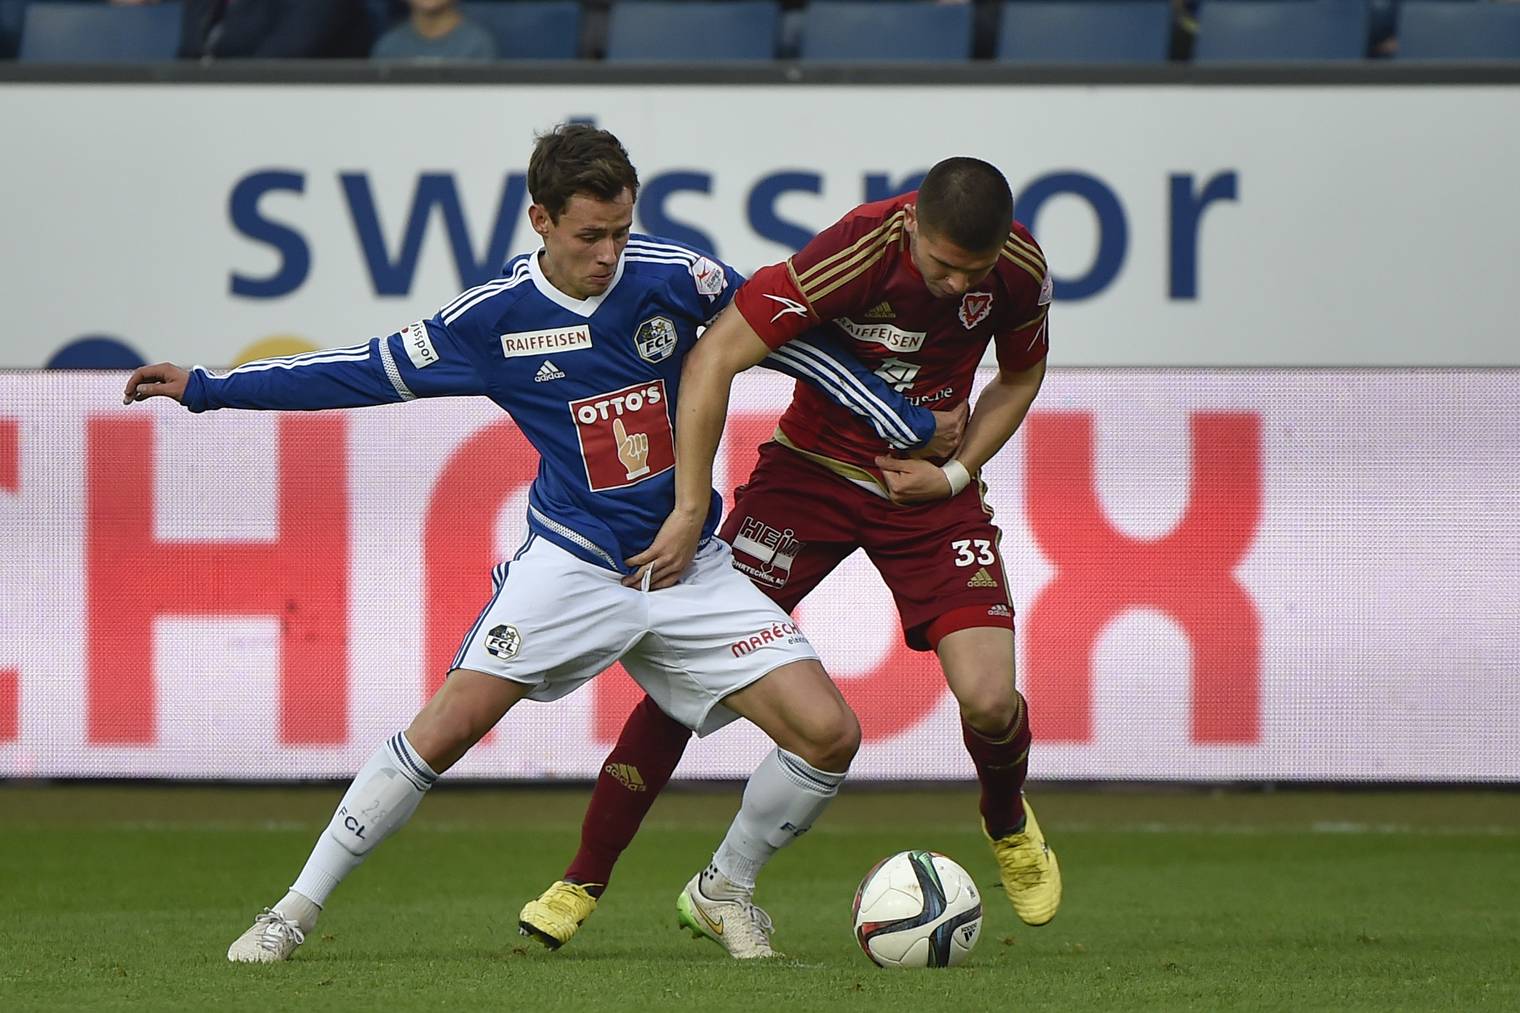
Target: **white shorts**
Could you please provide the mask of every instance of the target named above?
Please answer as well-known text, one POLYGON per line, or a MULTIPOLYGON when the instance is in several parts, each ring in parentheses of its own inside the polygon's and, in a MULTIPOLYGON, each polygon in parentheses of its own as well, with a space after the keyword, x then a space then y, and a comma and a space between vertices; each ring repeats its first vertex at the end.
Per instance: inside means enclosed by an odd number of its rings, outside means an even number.
POLYGON ((667 714, 704 736, 738 717, 719 701, 784 664, 818 658, 812 646, 784 612, 732 566, 729 546, 714 536, 700 549, 684 580, 673 587, 651 592, 622 586, 620 574, 586 562, 542 537, 533 537, 515 559, 493 570, 495 592, 454 658, 453 667, 474 670, 532 686, 527 698, 544 702, 567 695, 618 661, 667 714))

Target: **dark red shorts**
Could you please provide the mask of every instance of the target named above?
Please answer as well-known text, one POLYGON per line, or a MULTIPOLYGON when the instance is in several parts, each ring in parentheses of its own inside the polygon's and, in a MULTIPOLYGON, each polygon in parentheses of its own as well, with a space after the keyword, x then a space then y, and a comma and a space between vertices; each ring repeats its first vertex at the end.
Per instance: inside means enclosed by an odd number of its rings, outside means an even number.
POLYGON ((953 627, 988 626, 1013 628, 1013 612, 998 546, 1000 535, 975 483, 951 499, 915 506, 900 506, 854 485, 775 442, 762 445, 757 466, 748 481, 736 490, 736 502, 719 533, 733 548, 734 566, 747 574, 762 591, 789 612, 853 551, 863 548, 895 598, 907 645, 916 650, 932 650, 929 624, 954 612, 953 627))

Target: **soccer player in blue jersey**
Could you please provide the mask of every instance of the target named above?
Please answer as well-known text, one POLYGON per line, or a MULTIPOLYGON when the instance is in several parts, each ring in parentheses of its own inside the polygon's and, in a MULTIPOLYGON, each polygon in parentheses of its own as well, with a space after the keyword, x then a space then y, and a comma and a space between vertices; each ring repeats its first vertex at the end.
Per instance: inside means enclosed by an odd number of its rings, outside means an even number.
MULTIPOLYGON (((447 680, 406 727, 383 742, 358 773, 291 889, 229 947, 228 959, 239 963, 286 960, 312 930, 332 891, 380 842, 407 822, 428 789, 519 700, 561 698, 616 661, 674 718, 703 735, 742 715, 764 730, 776 744, 749 779, 739 812, 707 868, 691 878, 677 900, 684 922, 709 926, 735 958, 770 956, 771 920, 752 900, 756 876, 773 854, 809 828, 840 785, 860 742, 859 726, 802 632, 731 564, 729 547, 714 536, 722 501, 714 492, 696 558, 683 572, 658 572, 646 551, 674 504, 673 411, 684 357, 701 327, 725 308, 740 280, 731 268, 679 244, 630 233, 638 175, 615 136, 587 125, 567 125, 538 138, 529 166, 530 218, 544 249, 511 259, 500 278, 465 292, 434 315, 389 335, 345 348, 260 360, 223 372, 158 364, 137 369, 126 384, 125 403, 166 395, 196 412, 219 408, 332 409, 451 395, 486 395, 510 414, 543 458, 529 496, 528 538, 512 558, 493 569, 494 592, 459 649, 447 680)), ((947 437, 930 412, 913 408, 863 366, 794 340, 774 366, 817 385, 903 448, 947 437)))

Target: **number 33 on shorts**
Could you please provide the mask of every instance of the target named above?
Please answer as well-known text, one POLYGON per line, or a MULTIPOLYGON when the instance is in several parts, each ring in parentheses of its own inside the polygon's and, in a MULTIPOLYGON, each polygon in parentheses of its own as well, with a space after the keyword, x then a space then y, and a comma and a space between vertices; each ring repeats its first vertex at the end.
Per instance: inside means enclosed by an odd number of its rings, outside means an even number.
POLYGON ((954 562, 957 567, 964 567, 974 565, 984 566, 993 564, 996 560, 991 541, 986 539, 958 539, 950 542, 950 547, 956 554, 954 562))

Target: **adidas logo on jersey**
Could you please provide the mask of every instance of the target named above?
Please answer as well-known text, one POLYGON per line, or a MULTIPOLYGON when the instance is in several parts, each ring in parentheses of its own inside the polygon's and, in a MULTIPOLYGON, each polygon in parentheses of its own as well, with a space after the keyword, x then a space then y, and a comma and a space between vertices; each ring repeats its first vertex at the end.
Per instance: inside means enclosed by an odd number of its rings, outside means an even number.
POLYGON ((993 578, 984 566, 967 582, 967 588, 990 588, 998 586, 997 581, 993 578))
POLYGON ((552 361, 545 360, 541 365, 535 376, 535 382, 543 382, 565 378, 566 374, 554 366, 552 361))
POLYGON ((895 312, 888 302, 884 300, 870 309, 864 314, 864 318, 868 320, 890 320, 895 319, 895 312))
POLYGON ((648 789, 637 767, 630 764, 618 763, 610 763, 605 766, 604 770, 627 789, 634 792, 642 792, 648 789))

